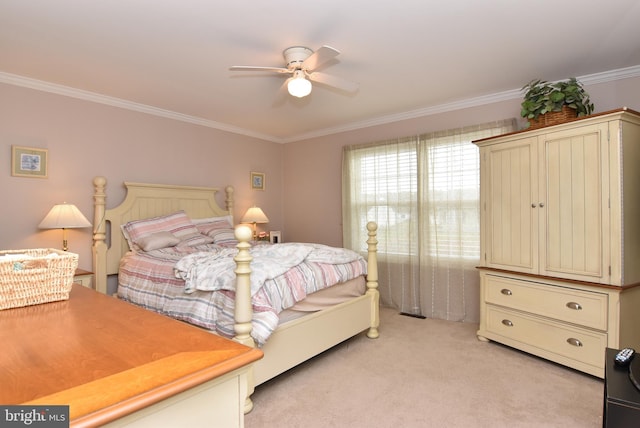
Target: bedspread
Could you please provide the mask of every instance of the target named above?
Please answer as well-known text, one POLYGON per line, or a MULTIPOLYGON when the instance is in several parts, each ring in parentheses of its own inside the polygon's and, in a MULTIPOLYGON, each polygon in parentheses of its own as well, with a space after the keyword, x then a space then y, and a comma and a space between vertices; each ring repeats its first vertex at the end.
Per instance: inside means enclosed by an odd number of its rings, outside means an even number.
MULTIPOLYGON (((267 280, 273 279, 283 274, 288 270, 306 260, 312 262, 326 263, 334 265, 348 263, 357 260, 360 256, 353 251, 334 248, 318 244, 285 243, 280 245, 252 247, 250 251, 252 258, 251 265, 251 296, 255 295, 267 280)), ((219 290, 235 290, 234 257, 237 253, 237 248, 221 248, 214 251, 193 253, 180 259, 175 266, 176 276, 185 280, 185 292, 190 293, 196 290, 208 291, 219 290)))
MULTIPOLYGON (((217 332, 226 337, 234 336, 235 263, 233 259, 238 249, 211 245, 191 248, 187 250, 167 249, 128 255, 121 262, 119 277, 118 295, 125 300, 167 315, 217 332)), ((366 273, 366 261, 355 252, 316 244, 288 244, 283 244, 252 247, 252 304, 253 308, 252 337, 261 347, 278 325, 278 314, 316 291, 349 280, 366 273)))

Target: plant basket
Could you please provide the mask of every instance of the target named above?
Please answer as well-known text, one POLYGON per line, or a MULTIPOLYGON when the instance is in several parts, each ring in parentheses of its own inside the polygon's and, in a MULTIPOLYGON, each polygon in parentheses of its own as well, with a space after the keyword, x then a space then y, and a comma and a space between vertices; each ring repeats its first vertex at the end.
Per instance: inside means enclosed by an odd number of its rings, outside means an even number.
POLYGON ((577 118, 577 110, 571 108, 566 105, 563 105, 562 110, 557 112, 548 112, 544 114, 539 116, 535 119, 528 119, 529 123, 529 129, 533 129, 545 127, 559 124, 567 122, 577 118))
POLYGON ((52 249, 27 249, 25 250, 16 250, 0 251, 0 310, 33 305, 68 299, 71 290, 76 269, 78 265, 78 254, 52 249))

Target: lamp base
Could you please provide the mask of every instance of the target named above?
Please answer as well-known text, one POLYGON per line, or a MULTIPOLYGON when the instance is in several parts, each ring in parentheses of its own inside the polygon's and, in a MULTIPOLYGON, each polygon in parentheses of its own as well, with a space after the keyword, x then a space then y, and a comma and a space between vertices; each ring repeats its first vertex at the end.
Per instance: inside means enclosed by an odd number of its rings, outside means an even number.
POLYGON ((63 251, 68 251, 67 231, 66 229, 67 228, 62 228, 63 234, 63 251))

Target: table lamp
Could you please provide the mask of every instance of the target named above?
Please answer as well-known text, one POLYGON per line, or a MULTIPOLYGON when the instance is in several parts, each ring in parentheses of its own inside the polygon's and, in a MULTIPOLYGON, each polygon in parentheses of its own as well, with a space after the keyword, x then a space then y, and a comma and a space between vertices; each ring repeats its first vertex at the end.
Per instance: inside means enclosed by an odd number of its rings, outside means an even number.
POLYGON ((63 229, 63 250, 67 252, 68 248, 67 242, 66 229, 71 228, 82 228, 91 227, 91 224, 75 205, 65 203, 55 205, 49 212, 39 225, 40 229, 63 229))
POLYGON ((253 226, 253 239, 257 241, 257 232, 256 227, 257 223, 268 223, 269 220, 263 211, 258 207, 254 206, 249 208, 241 220, 241 223, 251 223, 253 226))

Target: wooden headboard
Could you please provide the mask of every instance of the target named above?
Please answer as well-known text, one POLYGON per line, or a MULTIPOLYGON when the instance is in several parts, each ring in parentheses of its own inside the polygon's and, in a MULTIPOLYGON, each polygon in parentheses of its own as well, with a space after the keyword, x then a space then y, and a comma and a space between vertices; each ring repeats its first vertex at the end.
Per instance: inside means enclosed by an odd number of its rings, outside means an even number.
POLYGON ((105 202, 106 198, 105 190, 107 182, 106 177, 94 177, 94 210, 93 265, 96 291, 107 294, 107 276, 118 273, 120 259, 129 250, 128 245, 121 231, 121 226, 132 220, 144 219, 173 213, 183 209, 190 218, 203 218, 228 215, 233 216, 233 189, 230 185, 225 188, 225 208, 220 207, 216 200, 216 195, 220 188, 124 182, 127 192, 125 199, 120 205, 107 210, 105 202))

